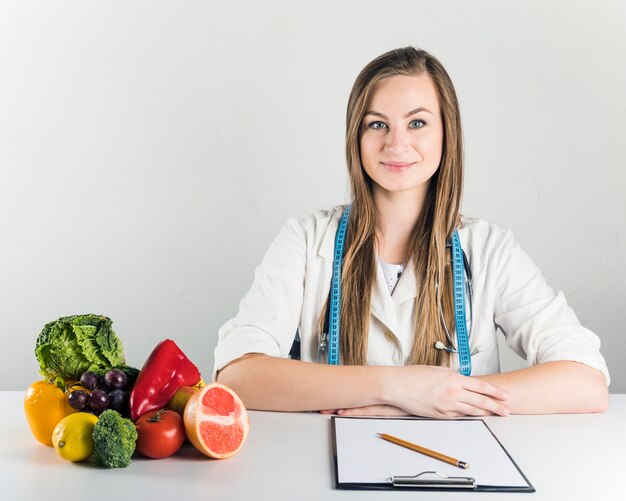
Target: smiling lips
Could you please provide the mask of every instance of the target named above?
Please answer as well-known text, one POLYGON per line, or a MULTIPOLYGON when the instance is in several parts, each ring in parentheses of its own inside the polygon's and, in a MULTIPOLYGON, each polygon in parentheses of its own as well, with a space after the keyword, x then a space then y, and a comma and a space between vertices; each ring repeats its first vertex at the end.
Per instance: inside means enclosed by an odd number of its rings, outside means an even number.
POLYGON ((391 161, 387 162, 380 162, 383 167, 387 170, 391 172, 402 172, 407 170, 416 163, 414 162, 402 162, 391 161))

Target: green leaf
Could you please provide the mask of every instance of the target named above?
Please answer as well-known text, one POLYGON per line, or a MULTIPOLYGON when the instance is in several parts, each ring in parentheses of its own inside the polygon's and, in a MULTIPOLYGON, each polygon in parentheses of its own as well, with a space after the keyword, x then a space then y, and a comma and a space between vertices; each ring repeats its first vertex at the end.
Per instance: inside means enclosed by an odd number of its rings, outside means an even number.
POLYGON ((83 372, 88 370, 105 371, 115 366, 124 365, 125 361, 122 344, 112 329, 112 321, 105 316, 89 314, 61 317, 57 321, 46 324, 37 339, 35 353, 40 366, 40 371, 42 375, 50 379, 60 376, 65 379, 79 379, 83 372))

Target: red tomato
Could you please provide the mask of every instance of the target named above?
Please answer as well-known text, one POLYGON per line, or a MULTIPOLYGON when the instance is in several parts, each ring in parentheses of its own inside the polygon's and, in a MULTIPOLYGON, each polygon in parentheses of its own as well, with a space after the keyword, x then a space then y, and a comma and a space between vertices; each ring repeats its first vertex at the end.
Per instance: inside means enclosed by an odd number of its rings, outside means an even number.
POLYGON ((176 453, 183 443, 185 436, 184 422, 180 415, 174 411, 162 409, 148 412, 139 417, 135 423, 138 436, 136 443, 136 450, 143 455, 151 458, 158 459, 168 457, 176 453))

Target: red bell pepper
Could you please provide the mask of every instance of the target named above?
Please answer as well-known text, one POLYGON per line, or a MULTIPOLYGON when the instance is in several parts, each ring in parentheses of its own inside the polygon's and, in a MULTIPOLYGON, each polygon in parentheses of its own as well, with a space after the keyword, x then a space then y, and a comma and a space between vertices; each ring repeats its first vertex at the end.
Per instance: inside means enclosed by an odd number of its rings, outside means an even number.
POLYGON ((152 410, 164 408, 177 390, 183 386, 194 386, 202 379, 198 368, 187 358, 173 340, 166 339, 156 346, 141 370, 130 394, 130 414, 133 421, 143 414, 152 410))

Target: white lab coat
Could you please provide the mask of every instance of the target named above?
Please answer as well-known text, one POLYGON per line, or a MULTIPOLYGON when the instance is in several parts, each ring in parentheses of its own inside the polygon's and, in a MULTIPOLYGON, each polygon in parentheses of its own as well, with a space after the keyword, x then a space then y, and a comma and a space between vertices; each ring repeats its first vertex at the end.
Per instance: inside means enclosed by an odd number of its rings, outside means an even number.
MULTIPOLYGON (((561 292, 555 294, 547 284, 537 268, 516 242, 511 232, 484 221, 465 218, 459 232, 461 243, 471 265, 473 284, 473 324, 470 339, 470 351, 479 350, 471 358, 473 375, 497 373, 500 369, 496 333, 498 327, 504 333, 507 345, 531 365, 556 360, 575 360, 600 370, 609 383, 608 369, 599 349, 599 337, 581 325, 561 292)), ((252 286, 241 301, 238 315, 221 326, 215 354, 214 379, 218 370, 246 353, 260 353, 287 358, 297 330, 301 339, 301 360, 306 361, 322 361, 318 357, 320 315, 329 293, 332 270, 335 235, 344 206, 339 206, 327 211, 321 210, 307 217, 291 218, 281 230, 257 268, 252 286)), ((391 295, 387 285, 379 261, 372 293, 367 360, 368 365, 402 365, 408 363, 413 337, 413 316, 416 294, 413 264, 409 262, 391 295)), ((452 355, 451 366, 458 371, 458 356, 452 355)))

